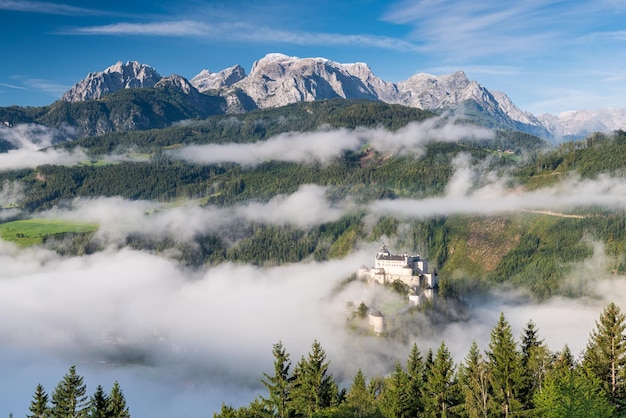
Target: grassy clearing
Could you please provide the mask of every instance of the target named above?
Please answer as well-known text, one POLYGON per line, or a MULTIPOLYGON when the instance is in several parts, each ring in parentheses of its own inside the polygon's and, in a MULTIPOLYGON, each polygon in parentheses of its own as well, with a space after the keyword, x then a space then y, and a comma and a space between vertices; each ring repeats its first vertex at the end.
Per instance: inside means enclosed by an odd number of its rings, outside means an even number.
POLYGON ((31 219, 8 222, 0 224, 0 238, 6 241, 14 242, 23 247, 40 244, 45 236, 71 232, 90 232, 94 231, 98 228, 98 224, 89 224, 74 222, 66 220, 50 219, 39 218, 37 219, 31 219))

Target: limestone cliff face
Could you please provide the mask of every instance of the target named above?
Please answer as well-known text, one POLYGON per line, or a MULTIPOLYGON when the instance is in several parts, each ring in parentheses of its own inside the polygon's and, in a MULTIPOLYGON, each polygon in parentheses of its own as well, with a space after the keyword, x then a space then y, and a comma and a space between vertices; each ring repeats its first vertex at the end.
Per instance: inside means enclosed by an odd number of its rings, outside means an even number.
POLYGON ((123 89, 144 87, 175 86, 188 95, 192 103, 205 104, 205 93, 221 101, 221 110, 226 113, 240 113, 259 108, 276 107, 303 101, 338 98, 375 100, 435 111, 455 111, 489 126, 516 129, 546 138, 557 138, 563 136, 581 137, 595 131, 607 131, 626 128, 626 109, 603 109, 596 111, 585 111, 568 112, 558 115, 541 115, 537 117, 531 113, 520 109, 503 92, 491 91, 475 81, 469 80, 463 71, 441 76, 419 73, 403 81, 393 83, 379 79, 365 63, 340 63, 324 58, 301 58, 274 53, 255 61, 248 76, 239 64, 214 73, 204 69, 189 81, 179 76, 162 77, 150 66, 133 61, 117 63, 101 72, 90 73, 63 95, 62 101, 75 102, 96 99, 123 89))
POLYGON ((150 66, 133 61, 129 61, 125 63, 119 62, 101 72, 89 73, 87 77, 77 83, 61 97, 62 101, 75 102, 101 98, 106 95, 123 89, 145 87, 153 87, 162 77, 150 66))
POLYGON ((351 73, 355 65, 345 65, 321 58, 306 58, 302 59, 279 54, 270 54, 255 62, 249 75, 231 87, 242 91, 256 103, 257 107, 261 108, 282 106, 301 101, 310 101, 335 98, 359 98, 377 100, 378 96, 374 90, 360 79, 358 75, 351 73))
POLYGON ((197 75, 190 80, 191 84, 201 92, 212 90, 216 90, 224 87, 228 87, 240 81, 246 77, 245 70, 240 65, 236 65, 215 73, 211 73, 209 70, 203 70, 197 75))

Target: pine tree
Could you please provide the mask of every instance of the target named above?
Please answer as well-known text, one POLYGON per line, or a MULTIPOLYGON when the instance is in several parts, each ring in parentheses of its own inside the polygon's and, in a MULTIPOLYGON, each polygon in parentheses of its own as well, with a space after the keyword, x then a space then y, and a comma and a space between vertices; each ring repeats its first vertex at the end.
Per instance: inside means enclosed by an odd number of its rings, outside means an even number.
POLYGON ((461 409, 464 411, 465 415, 471 418, 487 418, 493 408, 493 399, 490 390, 490 383, 491 377, 488 365, 479 350, 477 343, 474 341, 471 346, 460 372, 459 382, 462 389, 463 404, 461 409))
POLYGON ((536 415, 545 418, 582 418, 597 417, 608 418, 614 416, 615 409, 609 400, 607 393, 602 388, 602 384, 596 376, 585 374, 581 368, 563 369, 549 373, 546 377, 541 389, 537 390, 534 395, 533 402, 536 408, 536 415))
POLYGON ((104 391, 101 385, 98 385, 96 392, 92 396, 89 403, 88 418, 108 418, 107 413, 108 401, 108 397, 104 391))
POLYGON ((596 324, 596 329, 592 331, 590 338, 583 357, 583 366, 598 377, 603 384, 607 393, 615 404, 621 404, 625 398, 624 377, 626 361, 626 345, 624 332, 626 328, 625 316, 617 305, 610 303, 604 310, 596 324))
POLYGON ((51 418, 84 418, 86 414, 88 403, 87 405, 86 387, 81 376, 77 375, 75 366, 71 366, 68 374, 66 374, 61 382, 60 381, 52 394, 52 399, 51 418))
POLYGON ((491 385, 493 392, 494 398, 500 407, 500 413, 505 417, 509 417, 520 409, 521 405, 518 396, 522 383, 522 376, 521 355, 517 350, 510 326, 506 320, 503 313, 501 313, 497 324, 492 331, 487 355, 489 362, 491 378, 491 385))
POLYGON ((44 387, 40 383, 36 387, 35 394, 33 395, 33 399, 30 405, 29 410, 33 415, 27 415, 27 418, 46 418, 50 417, 50 409, 48 403, 48 396, 45 391, 44 387))
POLYGON ((129 409, 126 402, 125 397, 119 385, 118 381, 115 381, 113 385, 110 393, 108 397, 106 416, 109 418, 130 418, 129 409))
POLYGON ((289 376, 289 371, 291 364, 290 357, 283 346, 281 341, 273 345, 274 365, 274 374, 271 376, 264 372, 265 379, 262 379, 262 383, 269 390, 269 397, 263 400, 267 408, 274 412, 275 416, 281 418, 285 418, 289 416, 289 405, 291 397, 291 385, 293 378, 289 376))
POLYGON ((351 416, 359 418, 372 417, 376 415, 377 409, 374 396, 367 386, 366 381, 361 369, 359 369, 356 374, 346 396, 345 405, 351 416))
POLYGON ((407 373, 409 381, 408 386, 409 399, 410 399, 409 413, 413 416, 417 416, 423 412, 423 404, 421 396, 423 390, 425 371, 426 368, 421 356, 420 350, 418 349, 417 344, 413 344, 412 348, 407 361, 407 373))
POLYGON ((526 409, 532 409, 532 400, 534 392, 539 389, 551 363, 550 355, 549 351, 543 342, 543 340, 539 340, 538 331, 534 322, 529 319, 522 334, 521 341, 521 361, 523 374, 522 377, 522 384, 519 396, 525 410, 526 409))
POLYGON ((568 345, 566 344, 561 352, 556 353, 554 360, 552 364, 552 369, 555 371, 563 371, 572 370, 574 367, 574 360, 570 349, 568 345))
POLYGON ((407 418, 412 416, 410 412, 410 396, 408 389, 409 378, 398 361, 394 371, 390 376, 385 379, 385 385, 379 401, 380 410, 384 417, 391 418, 407 418))
POLYGON ((305 360, 304 356, 297 364, 294 372, 293 399, 292 403, 299 414, 310 417, 316 412, 331 406, 336 401, 338 393, 337 388, 332 375, 328 373, 329 364, 326 360, 326 353, 316 339, 312 345, 311 351, 305 360))
POLYGON ((449 351, 443 341, 436 353, 433 363, 428 372, 428 377, 425 383, 423 393, 425 404, 425 410, 430 416, 445 417, 448 415, 448 409, 457 405, 458 401, 455 370, 455 367, 449 351))

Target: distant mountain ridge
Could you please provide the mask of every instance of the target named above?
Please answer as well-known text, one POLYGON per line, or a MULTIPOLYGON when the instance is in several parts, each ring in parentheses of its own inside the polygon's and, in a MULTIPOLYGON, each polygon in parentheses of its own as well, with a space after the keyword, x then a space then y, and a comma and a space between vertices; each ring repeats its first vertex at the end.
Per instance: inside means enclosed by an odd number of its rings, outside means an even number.
MULTIPOLYGON (((249 75, 239 64, 214 73, 204 69, 189 81, 179 76, 168 76, 170 81, 185 94, 193 96, 192 102, 201 102, 199 93, 208 93, 223 100, 221 107, 225 113, 240 113, 258 108, 277 107, 298 102, 337 98, 379 100, 384 102, 440 112, 451 111, 460 113, 486 126, 497 128, 514 129, 551 139, 563 137, 581 137, 595 131, 608 131, 626 128, 626 110, 614 110, 566 112, 560 115, 534 115, 517 107, 504 92, 491 91, 475 81, 469 80, 463 71, 458 71, 449 75, 437 76, 421 73, 399 82, 387 82, 375 76, 367 64, 363 63, 342 64, 325 58, 299 58, 276 53, 271 53, 255 62, 249 75)), ((63 95, 62 101, 75 102, 97 99, 123 89, 155 87, 165 79, 150 66, 130 61, 125 63, 119 62, 101 72, 91 73, 63 95)))

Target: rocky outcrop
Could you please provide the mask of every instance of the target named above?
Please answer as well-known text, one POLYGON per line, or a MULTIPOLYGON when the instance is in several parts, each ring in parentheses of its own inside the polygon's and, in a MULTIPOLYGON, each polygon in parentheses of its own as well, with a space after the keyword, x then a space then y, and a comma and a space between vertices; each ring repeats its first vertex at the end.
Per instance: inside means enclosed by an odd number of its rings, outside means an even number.
POLYGON ((191 84, 201 92, 212 90, 216 90, 224 87, 228 87, 240 81, 246 77, 245 70, 240 65, 236 65, 215 73, 211 73, 209 70, 203 70, 197 75, 190 80, 191 84))
POLYGON ((101 72, 88 73, 87 77, 77 83, 68 91, 62 96, 62 100, 70 102, 76 102, 101 98, 106 95, 123 89, 145 87, 153 87, 162 77, 150 66, 133 61, 129 61, 125 63, 119 62, 101 72))

